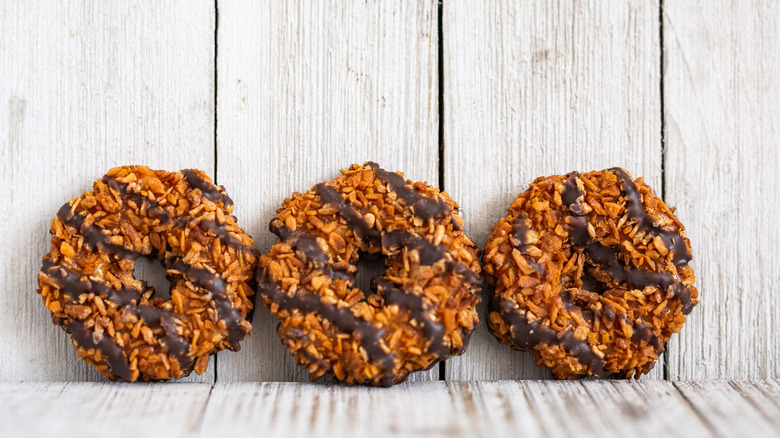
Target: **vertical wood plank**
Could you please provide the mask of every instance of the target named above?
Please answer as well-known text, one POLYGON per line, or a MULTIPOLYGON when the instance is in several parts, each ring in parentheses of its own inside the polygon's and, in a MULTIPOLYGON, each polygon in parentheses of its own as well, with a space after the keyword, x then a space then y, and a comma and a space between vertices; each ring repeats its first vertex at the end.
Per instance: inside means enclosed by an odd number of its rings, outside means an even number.
MULTIPOLYGON (((174 169, 197 167, 214 172, 213 129, 214 8, 212 0, 157 3, 139 2, 57 1, 3 2, 0 6, 0 145, 2 156, 0 180, 8 195, 0 207, 0 316, 0 381, 101 380, 105 379, 77 358, 68 335, 53 325, 36 289, 41 256, 49 250, 49 226, 60 205, 84 192, 111 167, 126 164, 145 164, 153 168, 174 169)), ((213 371, 195 380, 213 381, 213 371)))
POLYGON ((780 232, 775 217, 780 207, 780 150, 780 113, 776 110, 780 95, 780 57, 780 5, 772 1, 737 2, 671 1, 664 3, 665 96, 666 168, 666 186, 669 200, 680 208, 678 212, 692 243, 701 305, 695 309, 681 337, 674 340, 669 359, 670 378, 677 379, 746 378, 780 378, 780 337, 775 335, 780 321, 780 299, 776 290, 780 276, 780 232))
MULTIPOLYGON (((661 194, 660 57, 658 2, 634 1, 611 3, 592 1, 561 2, 453 1, 443 3, 444 95, 444 186, 461 205, 467 232, 483 246, 493 224, 505 214, 510 203, 535 177, 623 166, 636 177, 643 176, 657 194, 661 194)), ((498 343, 485 329, 473 338, 469 353, 447 363, 447 379, 491 379, 548 378, 550 373, 536 368, 531 353, 518 353, 498 343)), ((663 357, 649 376, 662 377, 663 357)))
POLYGON ((0 437, 51 436, 54 432, 59 437, 109 436, 113 437, 134 436, 155 436, 178 437, 191 436, 198 426, 211 389, 210 384, 182 383, 173 384, 117 383, 49 383, 27 384, 0 383, 1 402, 4 420, 0 422, 0 437))
MULTIPOLYGON (((418 2, 342 2, 338 3, 270 1, 266 2, 240 1, 219 3, 218 58, 218 181, 229 189, 236 204, 236 213, 254 237, 258 250, 267 251, 275 239, 266 226, 285 197, 339 176, 339 169, 372 159, 388 170, 403 170, 411 180, 425 180, 435 185, 438 177, 437 9, 433 0, 418 2)), ((307 379, 307 373, 297 367, 275 332, 277 321, 257 299, 253 335, 238 355, 220 355, 219 381, 298 381, 307 379)), ((413 378, 438 378, 437 368, 413 378)))

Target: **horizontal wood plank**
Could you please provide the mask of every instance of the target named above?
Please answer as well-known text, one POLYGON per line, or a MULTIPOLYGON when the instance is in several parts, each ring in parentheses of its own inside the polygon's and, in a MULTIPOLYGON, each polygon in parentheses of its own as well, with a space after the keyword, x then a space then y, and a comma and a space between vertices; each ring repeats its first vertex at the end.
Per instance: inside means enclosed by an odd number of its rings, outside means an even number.
POLYGON ((704 424, 671 383, 657 380, 635 382, 533 382, 529 381, 471 382, 423 382, 400 385, 389 389, 297 384, 217 383, 205 412, 200 436, 241 433, 247 430, 263 430, 264 436, 376 436, 433 437, 437 436, 464 437, 524 436, 555 437, 563 436, 604 437, 711 436, 704 424))
POLYGON ((290 383, 217 383, 213 385, 192 383, 120 384, 113 383, 0 383, 0 412, 4 412, 0 436, 41 436, 56 429, 58 436, 103 436, 130 437, 152 435, 192 437, 230 436, 262 433, 263 437, 292 436, 323 437, 337 436, 470 437, 520 436, 529 437, 676 437, 777 436, 780 432, 780 384, 777 380, 669 382, 658 380, 639 381, 486 381, 412 382, 389 388, 351 387, 333 385, 290 383))
POLYGON ((780 432, 780 386, 777 381, 743 382, 732 382, 721 380, 712 380, 708 381, 684 381, 674 382, 675 386, 696 411, 700 417, 717 436, 726 437, 743 436, 747 437, 760 436, 778 436, 780 432))
POLYGON ((197 428, 211 389, 211 384, 184 383, 170 384, 85 383, 0 383, 0 409, 3 413, 0 423, 0 437, 15 437, 55 436, 63 438, 103 437, 137 437, 150 436, 187 437, 197 428))

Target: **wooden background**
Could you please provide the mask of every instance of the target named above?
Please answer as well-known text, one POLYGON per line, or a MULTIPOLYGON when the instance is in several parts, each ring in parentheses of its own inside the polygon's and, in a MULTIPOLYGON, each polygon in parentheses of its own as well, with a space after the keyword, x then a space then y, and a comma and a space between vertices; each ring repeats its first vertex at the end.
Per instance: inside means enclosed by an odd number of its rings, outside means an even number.
MULTIPOLYGON (((565 1, 416 1, 318 2, 198 0, 138 2, 0 1, 0 181, 5 192, 0 212, 0 382, 104 381, 103 377, 77 359, 66 334, 53 325, 35 290, 40 258, 48 249, 48 227, 60 205, 86 190, 113 165, 140 164, 163 169, 202 168, 224 185, 235 201, 239 222, 256 240, 256 247, 265 252, 274 241, 266 225, 285 196, 336 176, 339 169, 368 159, 446 189, 461 205, 467 231, 481 245, 514 196, 537 176, 622 166, 649 182, 677 211, 692 242, 701 301, 650 377, 672 380, 780 378, 780 293, 780 235, 776 218, 780 204, 780 7, 776 1, 565 1)), ((213 357, 208 373, 188 380, 226 383, 213 391, 218 395, 233 382, 306 381, 275 334, 275 321, 263 307, 255 314, 254 333, 239 353, 225 352, 213 357)), ((499 345, 482 326, 465 355, 419 376, 417 380, 549 379, 550 374, 535 367, 530 353, 517 353, 499 345)), ((485 390, 486 385, 470 387, 448 386, 449 391, 485 390)), ((642 391, 667 391, 667 386, 644 385, 642 391)), ((204 387, 184 387, 176 391, 203 393, 204 387)), ((82 386, 68 391, 78 399, 82 386)))

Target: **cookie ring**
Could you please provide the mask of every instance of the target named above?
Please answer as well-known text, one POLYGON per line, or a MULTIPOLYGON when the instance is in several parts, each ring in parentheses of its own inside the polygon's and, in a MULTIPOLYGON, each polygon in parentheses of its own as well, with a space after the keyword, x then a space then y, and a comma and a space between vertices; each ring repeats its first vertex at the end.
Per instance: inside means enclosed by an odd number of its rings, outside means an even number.
POLYGON ((463 233, 457 204, 447 194, 425 184, 406 181, 400 174, 386 171, 369 161, 364 165, 353 165, 339 177, 286 200, 269 227, 279 238, 268 254, 261 256, 258 274, 258 288, 264 302, 280 320, 277 330, 284 344, 295 356, 298 364, 308 369, 312 380, 327 376, 346 383, 388 386, 405 380, 411 372, 430 368, 440 361, 464 351, 471 333, 479 323, 475 307, 479 299, 479 260, 473 242, 463 233), (359 253, 386 255, 387 272, 371 280, 374 293, 367 296, 354 286, 359 253))
POLYGON ((238 350, 240 340, 251 333, 250 317, 252 308, 253 274, 257 259, 251 238, 238 227, 232 214, 233 204, 221 186, 215 186, 201 170, 166 172, 140 166, 115 167, 93 185, 93 190, 64 204, 51 224, 52 248, 43 258, 38 290, 55 323, 71 334, 78 356, 109 378, 156 380, 185 377, 194 370, 201 375, 206 369, 209 355, 226 348, 238 350), (157 258, 166 269, 171 284, 170 299, 154 298, 155 290, 133 276, 135 260, 142 256, 157 258))
POLYGON ((549 367, 558 378, 575 378, 589 375, 637 378, 651 369, 672 334, 681 331, 686 316, 698 302, 693 269, 688 264, 692 257, 689 240, 683 234, 684 228, 671 211, 641 179, 633 180, 622 168, 581 174, 574 172, 567 175, 538 178, 512 202, 507 215, 494 225, 484 251, 484 271, 489 282, 495 286, 490 303, 489 329, 500 341, 516 349, 533 351, 538 365, 549 367))

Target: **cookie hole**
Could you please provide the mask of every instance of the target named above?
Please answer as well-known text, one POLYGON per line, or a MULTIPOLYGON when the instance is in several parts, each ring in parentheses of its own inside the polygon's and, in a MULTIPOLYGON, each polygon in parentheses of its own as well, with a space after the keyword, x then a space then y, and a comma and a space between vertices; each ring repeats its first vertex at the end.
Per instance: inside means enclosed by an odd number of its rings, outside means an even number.
POLYGON ((167 273, 160 262, 156 258, 146 257, 140 257, 135 261, 134 276, 137 280, 144 281, 148 287, 154 288, 153 298, 161 298, 166 300, 170 299, 170 294, 171 284, 167 277, 167 273))
POLYGON ((582 283, 582 289, 594 293, 601 295, 607 290, 607 285, 599 281, 593 277, 589 275, 583 275, 581 279, 582 283))
POLYGON ((386 257, 379 253, 366 253, 361 251, 359 254, 358 270, 355 276, 356 280, 355 286, 364 292, 365 296, 376 292, 375 285, 372 289, 372 279, 382 275, 386 268, 386 257))

